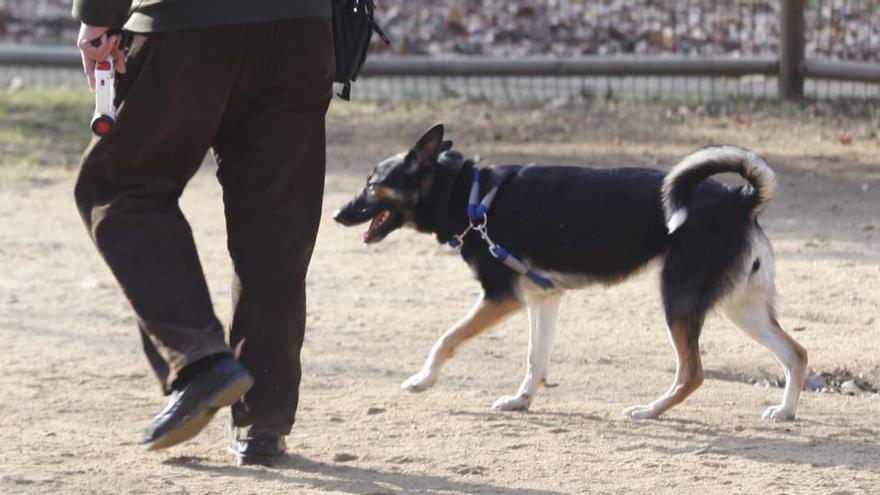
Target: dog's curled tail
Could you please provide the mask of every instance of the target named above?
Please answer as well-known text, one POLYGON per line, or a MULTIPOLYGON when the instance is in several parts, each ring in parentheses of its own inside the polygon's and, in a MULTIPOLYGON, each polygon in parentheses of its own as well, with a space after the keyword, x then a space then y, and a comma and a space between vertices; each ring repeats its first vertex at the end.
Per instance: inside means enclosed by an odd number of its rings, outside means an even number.
POLYGON ((676 164, 665 177, 662 187, 662 199, 666 217, 667 227, 670 234, 677 230, 687 219, 687 203, 699 184, 712 175, 728 172, 738 173, 751 185, 743 190, 748 201, 751 218, 757 217, 768 205, 776 186, 775 174, 761 157, 752 151, 744 148, 728 145, 703 148, 689 155, 676 164))

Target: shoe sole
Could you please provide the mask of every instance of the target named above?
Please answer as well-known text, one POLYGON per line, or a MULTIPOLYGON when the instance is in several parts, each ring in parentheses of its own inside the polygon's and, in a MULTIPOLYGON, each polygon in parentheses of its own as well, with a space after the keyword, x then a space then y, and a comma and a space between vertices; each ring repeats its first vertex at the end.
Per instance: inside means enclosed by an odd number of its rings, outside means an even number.
POLYGON ((211 420, 220 408, 230 406, 239 400, 252 386, 254 382, 253 378, 248 375, 234 377, 227 382, 208 400, 205 408, 182 421, 178 427, 171 430, 147 445, 147 451, 161 450, 184 442, 196 436, 211 420))
POLYGON ((246 455, 242 455, 231 448, 227 450, 236 457, 236 465, 240 467, 247 466, 254 466, 273 467, 286 455, 272 456, 246 455))

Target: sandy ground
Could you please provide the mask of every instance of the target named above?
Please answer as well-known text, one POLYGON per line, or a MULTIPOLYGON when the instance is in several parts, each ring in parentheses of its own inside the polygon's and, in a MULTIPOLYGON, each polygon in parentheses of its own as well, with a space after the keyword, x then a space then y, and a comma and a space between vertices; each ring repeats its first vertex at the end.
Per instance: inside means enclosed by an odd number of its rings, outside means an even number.
MULTIPOLYGON (((777 248, 780 322, 810 351, 811 367, 820 372, 844 368, 880 384, 880 144, 870 121, 797 114, 701 114, 656 107, 534 111, 505 111, 462 106, 393 108, 364 105, 334 107, 329 124, 329 170, 323 223, 309 279, 310 304, 301 410, 289 443, 292 456, 275 469, 233 467, 225 450, 227 415, 222 413, 196 440, 162 453, 145 454, 136 443, 150 418, 164 403, 143 357, 129 307, 85 235, 72 203, 73 172, 32 171, 0 183, 0 337, 3 347, 0 399, 0 493, 138 493, 149 494, 352 493, 356 494, 465 493, 551 494, 556 493, 876 493, 880 484, 880 395, 805 392, 796 423, 762 423, 760 413, 781 398, 780 388, 755 386, 753 381, 782 375, 771 355, 717 315, 708 319, 701 345, 709 379, 694 396, 660 420, 639 422, 622 417, 623 407, 652 400, 672 381, 674 364, 663 324, 655 270, 613 288, 597 287, 565 296, 549 382, 528 413, 491 413, 488 406, 500 395, 512 393, 521 379, 527 343, 526 318, 521 313, 469 345, 456 356, 435 388, 418 396, 399 391, 398 384, 418 368, 436 336, 466 311, 478 296, 478 286, 455 254, 426 235, 399 231, 374 248, 361 245, 359 229, 343 229, 330 221, 330 212, 357 190, 375 161, 404 147, 432 122, 445 119, 459 150, 484 156, 488 163, 504 161, 666 167, 694 148, 710 142, 739 143, 763 153, 780 177, 780 189, 762 224, 777 248)), ((193 181, 182 202, 194 228, 219 314, 229 320, 229 272, 219 189, 210 164, 193 181)))

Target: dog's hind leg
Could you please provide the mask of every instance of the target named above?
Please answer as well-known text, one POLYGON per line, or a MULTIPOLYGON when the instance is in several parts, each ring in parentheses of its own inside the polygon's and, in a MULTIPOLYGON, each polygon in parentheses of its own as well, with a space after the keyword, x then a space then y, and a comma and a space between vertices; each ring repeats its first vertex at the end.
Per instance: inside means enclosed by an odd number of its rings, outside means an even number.
POLYGON ((808 359, 806 350, 785 332, 781 328, 775 317, 771 301, 760 288, 751 290, 747 285, 745 290, 737 293, 735 297, 724 303, 722 307, 724 314, 735 324, 751 337, 771 351, 784 368, 786 383, 782 402, 778 405, 768 408, 763 415, 764 420, 794 420, 800 394, 805 382, 808 359))
POLYGON ((412 392, 419 392, 427 390, 435 383, 444 362, 453 356, 459 345, 464 341, 480 334, 523 306, 519 300, 512 298, 507 298, 498 300, 490 299, 483 296, 476 304, 467 315, 450 328, 437 340, 421 370, 404 381, 401 385, 402 389, 412 392))
POLYGON ((637 419, 651 419, 656 418, 667 410, 680 403, 699 387, 704 379, 704 375, 699 350, 699 337, 703 321, 703 317, 686 321, 672 321, 669 326, 669 334, 672 345, 676 353, 676 374, 672 386, 662 395, 649 405, 642 405, 630 407, 623 411, 624 415, 637 419))
POLYGON ((531 401, 538 389, 544 382, 546 378, 555 331, 558 309, 561 298, 558 294, 527 300, 530 324, 528 360, 525 377, 516 394, 499 398, 492 406, 492 410, 501 411, 520 411, 529 409, 531 401))

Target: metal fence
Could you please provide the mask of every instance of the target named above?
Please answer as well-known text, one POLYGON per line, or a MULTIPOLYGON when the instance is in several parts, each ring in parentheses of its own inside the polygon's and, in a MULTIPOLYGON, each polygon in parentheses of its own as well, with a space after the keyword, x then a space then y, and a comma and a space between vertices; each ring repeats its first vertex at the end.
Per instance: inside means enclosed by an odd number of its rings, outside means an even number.
POLYGON ((549 54, 568 56, 638 54, 671 54, 697 56, 737 55, 761 55, 775 52, 778 41, 778 2, 698 0, 662 1, 640 0, 528 0, 514 1, 489 0, 448 0, 441 2, 406 2, 381 13, 380 20, 398 43, 389 50, 399 54, 446 54, 515 56, 549 54))
MULTIPOLYGON (((880 2, 863 0, 780 0, 776 1, 664 0, 447 0, 428 2, 405 0, 377 0, 380 23, 394 41, 389 48, 377 42, 354 93, 356 98, 386 100, 462 99, 522 102, 556 102, 600 98, 659 98, 710 99, 717 97, 773 98, 783 96, 880 98, 880 2)), ((75 67, 75 51, 16 46, 0 49, 0 84, 82 84, 79 74, 59 67, 75 67)), ((76 27, 53 17, 49 39, 76 27)), ((18 40, 46 30, 32 23, 14 34, 18 40)), ((26 0, 56 6, 70 0, 26 0)), ((4 4, 11 5, 24 0, 0 0, 0 16, 4 4)))
MULTIPOLYGON (((696 56, 718 56, 773 55, 779 51, 782 1, 657 0, 445 0, 437 2, 402 2, 391 9, 379 9, 380 20, 398 43, 387 48, 378 43, 375 49, 401 54, 524 55, 547 54, 563 55, 668 54, 696 56)), ((880 4, 875 0, 809 0, 798 5, 804 9, 806 56, 813 57, 880 62, 880 4)))
POLYGON ((814 0, 809 2, 805 14, 805 32, 806 54, 808 58, 871 62, 880 63, 880 2, 868 0, 814 0))

